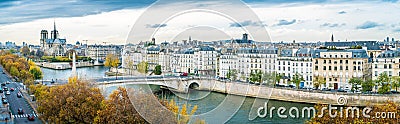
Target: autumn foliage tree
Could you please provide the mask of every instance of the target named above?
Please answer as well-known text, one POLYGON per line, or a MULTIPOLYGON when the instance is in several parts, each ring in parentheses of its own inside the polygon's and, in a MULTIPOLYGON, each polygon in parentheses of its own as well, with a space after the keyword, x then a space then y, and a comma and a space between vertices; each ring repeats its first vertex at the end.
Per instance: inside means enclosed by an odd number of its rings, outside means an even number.
POLYGON ((25 58, 12 54, 11 53, 10 51, 6 51, 2 50, 1 52, 0 50, 0 63, 7 72, 12 76, 17 78, 26 85, 30 85, 33 84, 34 80, 34 74, 40 74, 41 72, 40 68, 37 67, 33 62, 29 61, 25 58), (30 71, 28 71, 32 68, 35 68, 35 73, 33 73, 30 71))
POLYGON ((90 86, 90 84, 81 80, 77 80, 75 76, 69 80, 68 84, 57 86, 52 87, 45 91, 34 91, 40 93, 37 101, 39 106, 38 110, 44 120, 48 121, 51 123, 93 123, 94 118, 97 116, 97 112, 101 109, 101 103, 104 99, 101 93, 99 88, 95 88, 90 86))
POLYGON ((108 54, 106 57, 106 59, 104 65, 107 67, 114 68, 116 69, 116 78, 117 80, 118 72, 118 67, 119 61, 119 57, 113 54, 108 54))
POLYGON ((101 110, 98 111, 98 115, 95 119, 94 121, 95 123, 104 124, 108 123, 111 124, 119 124, 136 123, 134 124, 141 123, 146 123, 146 122, 139 114, 135 109, 128 96, 128 92, 125 88, 119 87, 118 89, 112 92, 108 99, 103 101, 101 105, 101 110))

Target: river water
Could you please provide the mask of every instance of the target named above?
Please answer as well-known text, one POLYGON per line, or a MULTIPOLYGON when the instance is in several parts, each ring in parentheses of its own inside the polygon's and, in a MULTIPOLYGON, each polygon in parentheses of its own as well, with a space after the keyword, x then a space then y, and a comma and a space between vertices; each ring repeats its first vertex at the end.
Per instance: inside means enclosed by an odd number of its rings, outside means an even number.
MULTIPOLYGON (((251 108, 256 109, 261 106, 253 107, 254 101, 261 102, 251 97, 246 97, 233 95, 229 95, 221 93, 204 91, 199 91, 193 90, 186 94, 176 93, 165 95, 163 95, 163 98, 168 100, 173 99, 180 105, 185 104, 195 105, 199 106, 195 114, 196 115, 206 115, 204 116, 199 116, 208 123, 224 122, 237 124, 254 123, 288 123, 292 124, 297 123, 303 123, 310 118, 290 118, 292 117, 284 118, 278 118, 276 110, 280 107, 284 107, 287 109, 284 115, 289 115, 288 112, 291 107, 296 107, 300 109, 304 107, 310 107, 314 104, 307 104, 288 102, 282 101, 270 100, 266 103, 268 104, 267 111, 270 111, 271 107, 276 107, 272 119, 269 114, 264 118, 257 117, 257 118, 250 120, 249 115, 251 108), (208 114, 215 111, 220 111, 215 114, 208 114)), ((106 76, 104 74, 108 69, 107 67, 99 66, 94 67, 78 68, 77 72, 80 77, 87 78, 93 78, 106 76)), ((71 70, 54 70, 50 69, 42 68, 44 75, 45 80, 57 79, 61 79, 66 80, 71 74, 71 70)), ((105 96, 107 96, 114 90, 118 88, 116 86, 112 86, 105 89, 102 89, 105 96)), ((147 87, 147 85, 125 85, 122 87, 137 89, 142 89, 143 87, 147 87)), ((159 90, 161 87, 152 85, 151 89, 155 90, 159 90)), ((263 99, 261 105, 264 105, 265 99, 263 99)))
MULTIPOLYGON (((81 78, 87 79, 104 77, 105 76, 105 72, 109 69, 108 67, 100 66, 92 66, 94 67, 89 67, 77 68, 77 75, 81 78)), ((72 70, 71 69, 63 70, 56 70, 45 68, 41 68, 42 71, 44 75, 43 78, 45 80, 57 80, 55 79, 62 80, 67 80, 71 75, 72 70)))

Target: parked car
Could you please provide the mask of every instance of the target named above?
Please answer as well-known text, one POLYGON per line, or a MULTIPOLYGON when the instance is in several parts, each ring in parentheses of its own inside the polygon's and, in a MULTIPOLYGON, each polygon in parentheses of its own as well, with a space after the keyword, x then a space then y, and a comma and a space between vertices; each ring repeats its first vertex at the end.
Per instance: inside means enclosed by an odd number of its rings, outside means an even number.
POLYGON ((4 82, 0 84, 3 86, 5 86, 7 84, 4 82))
POLYGON ((8 87, 4 87, 3 89, 4 91, 8 91, 8 87))
POLYGON ((6 81, 6 84, 10 84, 10 82, 8 81, 6 81))
POLYGON ((8 103, 7 99, 3 99, 2 102, 3 104, 7 104, 8 103))
POLYGON ((15 89, 14 88, 10 88, 10 91, 14 91, 15 89))
POLYGON ((6 95, 10 95, 11 94, 10 91, 6 91, 6 95))
POLYGON ((186 73, 181 73, 180 76, 188 76, 188 73, 184 72, 186 73))
POLYGON ((30 121, 34 121, 35 119, 33 115, 28 115, 27 119, 30 121))
POLYGON ((18 99, 19 98, 23 97, 22 96, 22 95, 19 91, 17 94, 18 99))
POLYGON ((22 108, 18 108, 18 114, 24 114, 24 112, 22 108))

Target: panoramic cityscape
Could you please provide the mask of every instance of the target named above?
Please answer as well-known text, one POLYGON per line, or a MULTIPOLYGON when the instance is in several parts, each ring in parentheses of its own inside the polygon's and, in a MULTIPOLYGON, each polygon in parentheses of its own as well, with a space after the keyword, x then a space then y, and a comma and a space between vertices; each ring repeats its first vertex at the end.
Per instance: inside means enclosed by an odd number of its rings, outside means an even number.
POLYGON ((400 15, 400 1, 394 0, 352 1, 310 0, 299 1, 295 0, 283 1, 266 0, 168 1, 164 0, 152 1, 87 1, 81 0, 57 1, 51 5, 45 0, 34 1, 26 0, 0 2, 1 16, 5 18, 0 21, 0 94, 1 98, 0 111, 0 123, 111 123, 194 123, 198 124, 213 123, 313 123, 400 123, 400 15))

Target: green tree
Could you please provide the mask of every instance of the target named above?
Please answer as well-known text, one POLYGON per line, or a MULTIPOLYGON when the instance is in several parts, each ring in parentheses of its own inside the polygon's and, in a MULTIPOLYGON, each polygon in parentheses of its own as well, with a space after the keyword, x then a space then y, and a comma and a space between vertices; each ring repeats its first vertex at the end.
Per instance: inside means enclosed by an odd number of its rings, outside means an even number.
POLYGON ((398 89, 400 86, 400 77, 398 76, 394 76, 396 77, 392 77, 392 83, 393 89, 394 87, 397 92, 398 90, 398 89))
POLYGON ((362 84, 362 88, 363 92, 370 91, 372 91, 374 86, 376 85, 372 79, 369 79, 367 80, 363 82, 362 82, 361 86, 362 84))
POLYGON ((106 59, 104 65, 107 67, 114 68, 116 69, 116 78, 117 80, 118 72, 118 67, 119 61, 119 57, 113 54, 108 54, 106 57, 106 59))
POLYGON ((300 86, 300 82, 304 81, 303 77, 298 73, 294 74, 296 75, 293 75, 291 82, 295 84, 298 90, 300 88, 299 84, 300 86))
POLYGON ((354 77, 349 80, 349 85, 350 83, 352 87, 351 90, 352 92, 360 90, 359 89, 359 87, 358 86, 362 84, 363 81, 359 78, 356 78, 354 77))
POLYGON ((161 75, 162 73, 161 65, 156 65, 155 69, 153 71, 154 74, 157 75, 161 75))
POLYGON ((34 79, 36 80, 41 79, 42 79, 43 75, 41 69, 39 67, 35 66, 31 66, 29 70, 30 74, 32 74, 34 79))
POLYGON ((147 74, 148 72, 148 62, 142 61, 144 62, 140 62, 137 66, 138 66, 138 71, 141 73, 147 74))
POLYGON ((237 80, 238 76, 237 75, 237 70, 235 69, 231 70, 229 69, 228 73, 226 75, 227 78, 233 81, 237 80))
POLYGON ((313 83, 314 87, 317 89, 319 89, 320 86, 324 84, 325 85, 326 85, 326 81, 324 77, 320 76, 316 76, 315 78, 314 76, 313 83))
POLYGON ((257 70, 253 72, 251 72, 250 77, 250 81, 254 83, 261 84, 262 82, 262 72, 258 70, 257 70))
POLYGON ((386 93, 390 91, 390 80, 389 76, 385 73, 381 73, 378 77, 378 80, 377 78, 376 83, 380 86, 378 90, 378 93, 382 94, 386 93))
MULTIPOLYGON (((273 82, 277 82, 278 85, 279 84, 281 79, 283 79, 284 76, 281 74, 274 72, 273 73, 275 76, 275 80, 277 80, 273 82)), ((276 87, 276 83, 275 85, 274 83, 274 87, 276 87)))
POLYGON ((134 70, 134 62, 131 58, 130 56, 127 56, 125 60, 126 66, 127 67, 129 71, 128 72, 130 76, 132 73, 133 68, 134 70))

